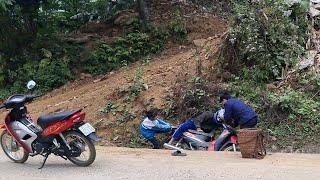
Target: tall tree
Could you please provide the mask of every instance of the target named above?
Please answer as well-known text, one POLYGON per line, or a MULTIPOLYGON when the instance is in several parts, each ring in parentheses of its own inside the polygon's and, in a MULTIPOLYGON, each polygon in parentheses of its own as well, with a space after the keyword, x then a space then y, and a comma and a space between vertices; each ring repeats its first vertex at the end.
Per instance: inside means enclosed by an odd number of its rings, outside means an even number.
POLYGON ((148 3, 144 0, 137 0, 137 4, 140 18, 142 21, 142 26, 144 30, 147 30, 148 29, 149 21, 149 12, 147 4, 148 3))

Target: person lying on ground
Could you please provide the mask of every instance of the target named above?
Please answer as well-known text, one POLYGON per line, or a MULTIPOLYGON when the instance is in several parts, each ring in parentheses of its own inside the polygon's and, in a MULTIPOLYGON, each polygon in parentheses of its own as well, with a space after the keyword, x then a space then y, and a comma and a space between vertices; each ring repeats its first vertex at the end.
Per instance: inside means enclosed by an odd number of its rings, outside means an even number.
POLYGON ((172 144, 175 142, 179 141, 183 135, 183 133, 190 129, 191 130, 197 130, 198 127, 206 133, 210 133, 214 128, 221 126, 220 116, 219 115, 224 113, 220 113, 225 110, 223 110, 223 109, 214 113, 210 111, 206 111, 194 118, 188 119, 177 128, 171 138, 168 144, 172 144))

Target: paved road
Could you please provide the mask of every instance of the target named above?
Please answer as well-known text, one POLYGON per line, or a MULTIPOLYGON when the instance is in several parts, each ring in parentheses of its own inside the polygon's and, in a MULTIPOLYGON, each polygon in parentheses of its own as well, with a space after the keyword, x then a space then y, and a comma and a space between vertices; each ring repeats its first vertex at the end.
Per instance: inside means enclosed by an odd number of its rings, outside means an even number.
POLYGON ((89 167, 78 167, 60 158, 54 157, 49 157, 47 164, 41 171, 37 169, 40 165, 42 158, 38 157, 31 158, 24 164, 17 164, 10 162, 1 150, 0 155, 0 179, 6 180, 10 179, 109 179, 136 179, 140 180, 167 179, 188 179, 192 180, 197 179, 284 179, 288 180, 301 179, 320 179, 320 155, 302 154, 271 154, 262 160, 248 159, 242 159, 240 154, 236 153, 218 152, 187 152, 187 157, 174 157, 170 155, 171 151, 161 150, 132 149, 112 147, 97 147, 97 158, 93 165, 89 167))

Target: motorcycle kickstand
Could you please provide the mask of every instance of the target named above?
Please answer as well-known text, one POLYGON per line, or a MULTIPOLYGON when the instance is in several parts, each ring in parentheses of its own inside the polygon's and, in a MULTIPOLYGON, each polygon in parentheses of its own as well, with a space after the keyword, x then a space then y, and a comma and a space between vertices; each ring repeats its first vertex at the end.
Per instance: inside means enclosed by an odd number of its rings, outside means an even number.
POLYGON ((37 169, 42 169, 44 166, 48 157, 50 154, 51 153, 47 153, 47 154, 43 156, 45 157, 43 162, 40 168, 37 169))
POLYGON ((65 160, 68 160, 68 158, 63 156, 59 156, 65 160))

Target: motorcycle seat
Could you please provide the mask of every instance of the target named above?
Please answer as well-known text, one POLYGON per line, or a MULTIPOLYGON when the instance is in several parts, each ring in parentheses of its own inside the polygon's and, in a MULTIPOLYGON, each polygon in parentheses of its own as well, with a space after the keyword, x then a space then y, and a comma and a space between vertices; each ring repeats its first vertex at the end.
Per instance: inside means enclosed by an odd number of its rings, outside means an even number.
POLYGON ((44 129, 45 128, 50 124, 56 122, 62 121, 81 111, 81 109, 77 109, 79 110, 67 111, 62 112, 47 114, 49 115, 40 116, 38 119, 37 124, 44 129))

